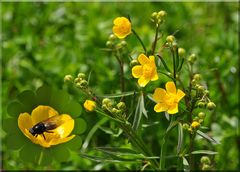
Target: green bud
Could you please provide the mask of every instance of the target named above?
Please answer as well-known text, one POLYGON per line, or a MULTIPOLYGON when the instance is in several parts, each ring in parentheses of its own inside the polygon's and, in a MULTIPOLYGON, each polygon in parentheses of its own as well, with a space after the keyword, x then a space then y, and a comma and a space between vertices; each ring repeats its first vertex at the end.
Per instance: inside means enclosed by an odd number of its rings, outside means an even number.
POLYGON ((205 120, 202 119, 199 119, 198 122, 201 123, 205 120))
POLYGON ((205 108, 206 103, 204 102, 198 102, 198 104, 197 104, 199 108, 205 108))
POLYGON ((82 80, 79 78, 75 78, 74 81, 74 83, 78 83, 82 80))
POLYGON ((193 121, 198 121, 199 119, 199 117, 194 117, 193 121))
POLYGON ((209 95, 209 91, 208 90, 204 90, 204 93, 207 97, 209 95))
POLYGON ((75 84, 77 88, 81 88, 81 84, 78 82, 75 84))
POLYGON ((135 67, 133 66, 139 65, 139 62, 135 59, 130 62, 130 67, 135 67))
POLYGON ((83 79, 87 78, 85 77, 87 76, 83 73, 79 73, 78 76, 78 78, 83 79))
POLYGON ((120 110, 125 111, 126 110, 126 106, 124 102, 120 102, 117 104, 117 108, 120 110))
POLYGON ((116 114, 118 113, 118 109, 114 108, 112 108, 111 113, 116 114))
POLYGON ((102 104, 102 108, 105 110, 109 109, 108 108, 106 104, 102 104))
POLYGON ((197 86, 197 82, 194 78, 191 82, 191 83, 193 86, 197 86))
POLYGON ((175 41, 175 37, 173 35, 169 35, 168 37, 167 35, 166 41, 169 43, 173 43, 175 41))
POLYGON ((215 103, 211 102, 210 102, 208 103, 207 104, 207 108, 210 110, 212 110, 216 108, 216 107, 215 103))
POLYGON ((151 15, 152 18, 156 18, 158 14, 157 12, 153 12, 151 15))
POLYGON ((210 165, 211 163, 211 162, 208 156, 202 156, 200 161, 201 161, 202 164, 206 164, 210 165))
POLYGON ((208 164, 204 164, 202 167, 202 170, 210 170, 211 168, 208 164))
POLYGON ((71 75, 67 75, 64 77, 64 81, 65 83, 69 82, 73 82, 73 76, 71 75))
POLYGON ((178 46, 179 45, 175 42, 172 43, 173 49, 175 51, 176 51, 178 46))
POLYGON ((109 37, 110 42, 116 39, 116 36, 113 34, 112 33, 109 37))
POLYGON ((204 119, 206 115, 204 112, 200 112, 199 111, 198 116, 200 119, 204 119))
POLYGON ((111 103, 111 100, 109 98, 105 98, 102 100, 102 104, 108 105, 107 104, 111 103))
POLYGON ((197 89, 199 92, 203 92, 205 90, 204 86, 200 85, 199 86, 198 84, 197 89))
POLYGON ((188 130, 189 126, 187 123, 184 123, 183 125, 183 129, 188 130))
POLYGON ((121 41, 121 43, 120 43, 122 47, 126 46, 127 44, 127 42, 125 41, 121 41))
POLYGON ((88 85, 88 82, 85 80, 81 80, 80 83, 82 89, 86 89, 88 85))
POLYGON ((165 17, 167 13, 164 11, 162 10, 158 12, 158 14, 161 18, 165 17))
POLYGON ((107 47, 111 48, 113 45, 112 41, 107 41, 106 44, 107 47))
POLYGON ((188 61, 191 65, 192 63, 193 65, 196 60, 196 55, 195 54, 191 54, 188 58, 188 61))
POLYGON ((193 79, 197 80, 195 81, 200 81, 201 79, 201 75, 200 74, 195 74, 193 77, 193 79))
POLYGON ((185 49, 181 48, 179 48, 178 51, 179 56, 182 56, 180 57, 184 56, 186 52, 185 49))

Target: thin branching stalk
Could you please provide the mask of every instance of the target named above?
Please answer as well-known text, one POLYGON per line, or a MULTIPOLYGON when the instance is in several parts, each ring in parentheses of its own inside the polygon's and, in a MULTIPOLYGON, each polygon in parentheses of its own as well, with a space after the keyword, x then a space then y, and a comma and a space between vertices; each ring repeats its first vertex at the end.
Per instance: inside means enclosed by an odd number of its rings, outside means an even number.
POLYGON ((156 54, 155 53, 155 51, 158 39, 159 26, 161 25, 157 24, 155 35, 155 37, 154 41, 152 45, 152 55, 156 54))
POLYGON ((123 60, 118 56, 120 55, 115 54, 115 56, 119 64, 120 68, 120 80, 121 92, 123 93, 125 91, 125 87, 124 74, 124 69, 123 60))

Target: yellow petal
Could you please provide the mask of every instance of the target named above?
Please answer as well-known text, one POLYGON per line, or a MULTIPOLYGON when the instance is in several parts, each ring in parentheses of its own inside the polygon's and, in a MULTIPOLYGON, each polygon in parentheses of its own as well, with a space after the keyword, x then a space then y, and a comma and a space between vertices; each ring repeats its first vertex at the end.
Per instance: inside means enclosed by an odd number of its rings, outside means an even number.
POLYGON ((169 107, 167 112, 170 114, 174 114, 178 112, 178 105, 179 104, 175 103, 173 105, 169 107))
POLYGON ((126 37, 126 35, 122 33, 121 29, 119 27, 115 26, 114 26, 112 30, 115 35, 120 39, 122 39, 126 37))
POLYGON ((138 79, 138 83, 140 87, 145 87, 150 80, 149 78, 144 78, 146 77, 142 76, 138 79))
POLYGON ((178 89, 177 94, 177 98, 179 102, 185 95, 185 94, 182 90, 178 89))
POLYGON ((71 136, 63 138, 57 139, 53 139, 51 143, 51 145, 56 145, 61 143, 68 142, 69 141, 75 137, 75 135, 71 135, 71 136))
POLYGON ((31 117, 28 113, 21 113, 18 118, 18 126, 24 135, 28 137, 28 134, 30 134, 29 131, 30 128, 32 128, 33 124, 31 117))
POLYGON ((166 93, 166 91, 164 89, 160 88, 156 88, 153 95, 153 99, 157 102, 164 102, 165 97, 166 93))
POLYGON ((63 138, 68 136, 72 131, 74 127, 74 121, 69 115, 65 114, 61 115, 59 116, 61 116, 61 120, 65 122, 60 126, 53 130, 51 130, 59 134, 60 138, 63 138))
POLYGON ((143 70, 141 65, 137 65, 133 67, 132 70, 132 74, 134 78, 140 78, 142 74, 142 70, 143 70))
POLYGON ((139 63, 143 65, 149 63, 150 63, 150 61, 148 57, 143 54, 140 54, 138 57, 138 59, 139 63))
POLYGON ((153 77, 152 76, 151 81, 155 81, 158 80, 158 74, 156 70, 155 71, 153 77))
POLYGON ((157 103, 154 107, 154 111, 156 112, 160 112, 167 111, 168 108, 166 104, 164 103, 157 103))
POLYGON ((39 105, 38 107, 33 110, 31 115, 32 117, 33 125, 34 125, 53 116, 58 115, 58 112, 52 108, 48 106, 39 105))
POLYGON ((176 94, 176 88, 175 83, 171 81, 172 82, 167 82, 166 85, 166 90, 167 92, 172 94, 176 94))
POLYGON ((150 61, 155 64, 155 57, 153 56, 149 56, 150 61))

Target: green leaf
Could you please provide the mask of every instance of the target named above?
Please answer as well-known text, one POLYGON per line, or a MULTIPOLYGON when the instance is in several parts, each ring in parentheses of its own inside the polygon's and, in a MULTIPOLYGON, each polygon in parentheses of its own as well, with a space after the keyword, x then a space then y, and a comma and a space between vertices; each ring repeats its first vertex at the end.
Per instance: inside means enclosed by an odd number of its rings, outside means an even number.
POLYGON ((53 92, 52 93, 51 99, 49 104, 54 108, 60 113, 64 113, 64 106, 65 108, 68 102, 69 102, 69 98, 70 98, 67 92, 66 92, 62 90, 57 90, 53 92))
POLYGON ((31 113, 33 109, 37 106, 36 97, 35 93, 30 90, 27 90, 22 92, 18 95, 17 99, 18 97, 19 102, 23 104, 23 109, 24 107, 25 112, 31 113))
POLYGON ((82 146, 82 140, 80 136, 76 135, 74 138, 67 142, 63 144, 63 145, 69 149, 70 150, 74 150, 74 151, 78 149, 82 146))
POLYGON ((74 129, 72 133, 75 134, 81 134, 85 131, 87 127, 87 123, 81 118, 76 118, 75 120, 74 129))
POLYGON ((3 130, 7 132, 8 134, 12 134, 17 132, 19 133, 18 123, 17 118, 6 118, 8 119, 3 119, 2 122, 3 130))
POLYGON ((23 148, 20 151, 20 155, 19 153, 20 159, 21 159, 25 162, 32 162, 37 163, 38 159, 38 156, 39 158, 41 152, 41 148, 40 146, 35 144, 31 142, 30 144, 25 144, 23 148))
POLYGON ((182 68, 184 62, 184 58, 182 58, 180 64, 177 69, 177 72, 179 72, 182 68))
POLYGON ((164 67, 167 71, 171 73, 171 71, 164 60, 160 55, 157 55, 160 59, 162 62, 164 67))
POLYGON ((201 154, 214 155, 218 154, 218 152, 216 152, 208 150, 195 150, 197 151, 193 151, 192 154, 201 154))
POLYGON ((23 106, 17 101, 13 101, 15 102, 12 102, 8 105, 7 110, 8 114, 13 117, 20 115, 20 113, 24 112, 23 106))
POLYGON ((12 134, 6 134, 8 135, 4 138, 7 148, 10 149, 16 150, 21 148, 23 145, 27 143, 27 139, 29 139, 24 135, 22 135, 24 134, 20 132, 22 131, 17 131, 16 133, 12 134))
POLYGON ((182 148, 183 142, 183 131, 182 124, 180 123, 178 123, 178 141, 177 150, 177 154, 179 154, 182 148))
POLYGON ((183 159, 184 171, 189 171, 190 169, 189 163, 188 162, 186 158, 184 157, 182 157, 183 159))
POLYGON ((100 126, 99 128, 107 134, 109 134, 113 136, 113 137, 117 137, 122 133, 122 129, 118 128, 114 130, 114 129, 106 127, 104 127, 100 126))
POLYGON ((215 144, 221 144, 219 143, 221 142, 217 141, 211 137, 204 133, 199 130, 198 129, 197 134, 209 141, 215 144))
POLYGON ((67 107, 63 107, 64 113, 66 113, 72 116, 73 118, 76 117, 80 116, 82 113, 82 107, 79 103, 74 100, 72 100, 65 106, 67 107))
MULTIPOLYGON (((51 148, 42 148, 42 150, 39 157, 38 158, 38 165, 46 165, 50 164, 53 160, 53 156, 51 148)), ((62 156, 64 156, 63 154, 62 156)))
POLYGON ((96 147, 96 149, 101 150, 108 152, 116 153, 125 155, 136 154, 140 154, 134 150, 127 148, 112 147, 96 147))
POLYGON ((46 85, 41 86, 43 87, 38 88, 37 92, 36 90, 36 94, 37 100, 39 105, 49 105, 51 98, 52 89, 48 86, 46 85))
POLYGON ((61 144, 60 145, 56 145, 51 148, 51 151, 53 152, 51 152, 54 159, 58 162, 63 162, 68 160, 70 155, 70 153, 66 146, 67 145, 61 144))
POLYGON ((123 97, 133 95, 137 93, 138 92, 133 91, 129 91, 129 92, 118 93, 114 94, 99 95, 97 95, 97 97, 106 98, 112 98, 123 97))

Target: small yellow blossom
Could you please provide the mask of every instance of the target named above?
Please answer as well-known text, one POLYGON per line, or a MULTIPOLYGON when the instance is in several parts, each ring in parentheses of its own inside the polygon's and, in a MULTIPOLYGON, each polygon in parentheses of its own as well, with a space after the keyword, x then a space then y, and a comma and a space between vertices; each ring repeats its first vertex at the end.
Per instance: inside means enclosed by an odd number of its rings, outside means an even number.
POLYGON ((73 135, 69 136, 72 131, 74 127, 74 121, 71 117, 70 115, 65 114, 59 115, 58 112, 49 106, 46 106, 40 105, 34 109, 31 114, 31 115, 25 112, 26 113, 21 113, 18 118, 18 126, 24 135, 30 139, 33 143, 38 144, 42 146, 47 148, 53 145, 55 145, 69 141, 75 137, 75 135, 73 135), (59 120, 61 120, 61 124, 56 128, 49 131, 51 132, 46 132, 42 133, 45 135, 40 134, 33 136, 30 132, 29 130, 35 125, 48 119, 51 117, 55 116, 57 115, 59 116, 59 120))
POLYGON ((149 81, 153 81, 158 80, 158 76, 155 62, 155 58, 154 56, 150 56, 149 58, 143 54, 140 54, 138 58, 138 63, 139 61, 140 65, 137 65, 132 68, 132 74, 134 78, 140 78, 138 79, 138 83, 141 87, 145 87, 149 81))
POLYGON ((90 112, 94 110, 96 106, 96 103, 94 101, 90 100, 86 100, 84 103, 84 107, 87 111, 91 111, 90 112))
POLYGON ((195 129, 199 128, 200 124, 199 122, 195 121, 193 121, 191 125, 191 127, 195 129))
POLYGON ((114 25, 112 29, 114 34, 120 39, 123 39, 124 38, 131 33, 131 23, 127 18, 123 17, 117 17, 113 22, 114 25))
POLYGON ((166 86, 166 90, 161 88, 156 88, 153 95, 153 98, 157 103, 154 108, 154 111, 159 112, 167 111, 170 114, 174 114, 178 112, 178 104, 181 99, 185 96, 185 93, 179 89, 177 91, 174 82, 167 82, 165 88, 166 86))

